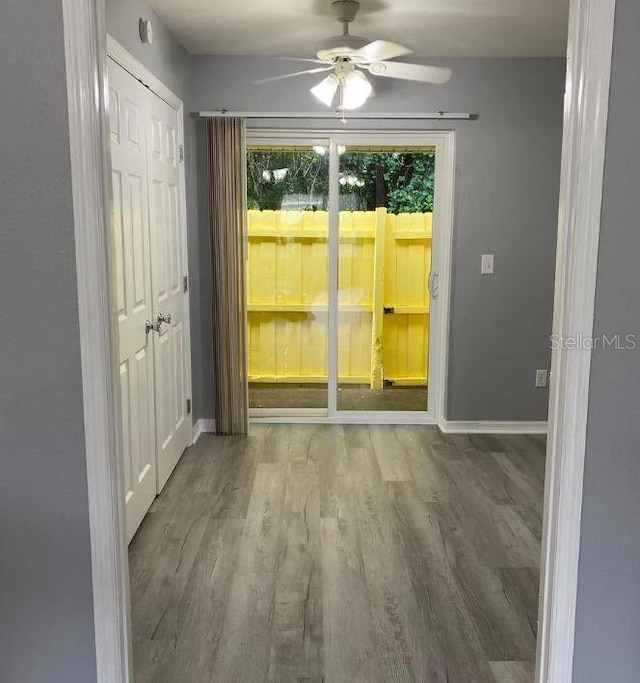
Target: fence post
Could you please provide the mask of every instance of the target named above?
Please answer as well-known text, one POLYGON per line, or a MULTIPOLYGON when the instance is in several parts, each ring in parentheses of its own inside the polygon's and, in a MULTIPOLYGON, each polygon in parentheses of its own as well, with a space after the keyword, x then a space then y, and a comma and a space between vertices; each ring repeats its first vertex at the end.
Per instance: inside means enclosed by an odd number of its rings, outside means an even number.
POLYGON ((383 357, 384 286, 384 273, 386 230, 386 222, 387 208, 377 208, 375 212, 374 264, 373 283, 372 322, 371 357, 371 372, 370 385, 371 389, 381 389, 383 385, 384 374, 383 357))

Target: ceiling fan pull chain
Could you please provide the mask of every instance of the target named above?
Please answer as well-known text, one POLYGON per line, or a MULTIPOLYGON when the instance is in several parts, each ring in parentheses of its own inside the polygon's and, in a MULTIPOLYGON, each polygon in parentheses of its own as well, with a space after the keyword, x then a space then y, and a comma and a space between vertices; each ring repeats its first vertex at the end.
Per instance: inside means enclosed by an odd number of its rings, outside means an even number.
POLYGON ((339 89, 339 101, 338 112, 341 113, 341 122, 346 125, 346 120, 344 104, 344 82, 341 78, 339 89))

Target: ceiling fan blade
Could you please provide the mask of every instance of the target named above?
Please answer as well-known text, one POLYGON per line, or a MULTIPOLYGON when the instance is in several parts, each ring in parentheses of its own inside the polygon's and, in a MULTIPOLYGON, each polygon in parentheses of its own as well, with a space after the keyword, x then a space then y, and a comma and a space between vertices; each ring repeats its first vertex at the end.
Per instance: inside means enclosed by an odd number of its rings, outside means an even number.
POLYGON ((373 63, 365 66, 372 75, 437 84, 443 84, 449 81, 452 74, 452 70, 448 68, 406 63, 381 61, 373 63))
POLYGON ((328 71, 333 69, 333 65, 327 66, 315 68, 287 74, 254 81, 253 82, 254 85, 263 84, 286 79, 300 75, 318 73, 328 71))
POLYGON ((319 64, 327 64, 320 59, 314 58, 296 57, 280 56, 271 58, 276 60, 285 61, 298 61, 319 64))
POLYGON ((381 40, 376 40, 355 51, 353 57, 358 58, 365 62, 378 62, 409 54, 413 52, 411 49, 393 42, 381 40))

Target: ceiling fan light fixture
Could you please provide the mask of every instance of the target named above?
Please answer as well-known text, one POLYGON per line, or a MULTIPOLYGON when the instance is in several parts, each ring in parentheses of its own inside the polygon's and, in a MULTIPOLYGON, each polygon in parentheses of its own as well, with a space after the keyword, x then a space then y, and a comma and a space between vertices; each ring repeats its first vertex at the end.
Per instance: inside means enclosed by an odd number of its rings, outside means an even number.
POLYGON ((420 64, 391 61, 397 57, 412 53, 411 49, 394 42, 383 40, 370 40, 349 34, 349 26, 355 17, 360 5, 359 0, 332 0, 331 5, 338 20, 342 25, 342 34, 323 41, 315 60, 307 57, 293 58, 322 65, 316 67, 254 81, 257 85, 269 83, 303 75, 324 72, 330 74, 319 83, 310 89, 311 94, 327 107, 331 107, 338 91, 339 99, 336 113, 341 114, 341 120, 346 123, 345 112, 362 106, 373 93, 372 85, 362 70, 374 76, 424 83, 441 84, 447 82, 451 76, 451 69, 420 64))
POLYGON ((339 80, 336 75, 332 73, 311 89, 311 93, 326 106, 330 106, 332 102, 339 85, 339 80))
POLYGON ((373 91, 371 84, 366 77, 361 71, 353 70, 344 76, 342 87, 343 87, 341 108, 347 110, 358 108, 364 104, 373 91))

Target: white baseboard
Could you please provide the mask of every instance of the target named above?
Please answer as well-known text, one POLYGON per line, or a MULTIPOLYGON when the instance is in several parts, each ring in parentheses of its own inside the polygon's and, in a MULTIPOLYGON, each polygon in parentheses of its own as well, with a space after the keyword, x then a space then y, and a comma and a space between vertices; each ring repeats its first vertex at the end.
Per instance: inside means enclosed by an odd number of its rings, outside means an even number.
MULTIPOLYGON (((452 421, 442 420, 437 424, 443 433, 476 433, 499 434, 547 434, 547 421, 452 421)), ((285 417, 261 416, 252 418, 252 422, 282 423, 299 422, 320 422, 324 423, 328 422, 326 417, 320 418, 295 416, 297 418, 285 417)), ((193 426, 193 444, 195 444, 203 433, 216 433, 215 419, 199 419, 193 426)), ((415 418, 410 421, 393 421, 394 424, 417 424, 415 418)), ((357 421, 352 418, 340 421, 352 423, 357 421)), ((370 423, 375 422, 368 418, 365 422, 370 423)))
POLYGON ((472 433, 517 434, 547 434, 547 421, 453 421, 441 420, 439 426, 442 432, 447 433, 472 433))
POLYGON ((192 444, 195 444, 203 433, 216 433, 215 420, 213 419, 199 419, 193 426, 193 431, 192 444))

